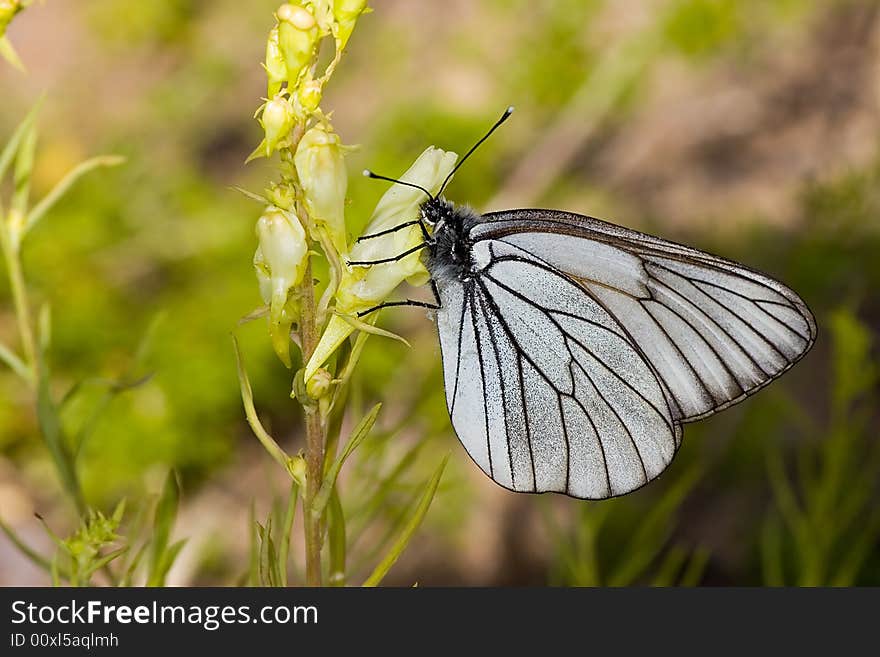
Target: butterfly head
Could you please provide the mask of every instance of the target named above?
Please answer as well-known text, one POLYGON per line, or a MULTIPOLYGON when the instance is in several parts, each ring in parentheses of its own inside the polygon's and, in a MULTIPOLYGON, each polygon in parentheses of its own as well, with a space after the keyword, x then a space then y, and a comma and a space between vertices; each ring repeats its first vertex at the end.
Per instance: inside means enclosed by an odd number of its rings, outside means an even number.
POLYGON ((454 219, 455 211, 455 205, 444 198, 439 197, 433 197, 421 204, 420 209, 421 218, 426 225, 434 231, 441 229, 448 223, 454 219))
POLYGON ((431 231, 431 238, 428 250, 427 266, 433 277, 442 279, 448 277, 463 281, 471 274, 471 246, 468 236, 469 230, 479 219, 479 215, 466 206, 457 206, 441 197, 437 197, 423 203, 420 209, 422 220, 431 231))

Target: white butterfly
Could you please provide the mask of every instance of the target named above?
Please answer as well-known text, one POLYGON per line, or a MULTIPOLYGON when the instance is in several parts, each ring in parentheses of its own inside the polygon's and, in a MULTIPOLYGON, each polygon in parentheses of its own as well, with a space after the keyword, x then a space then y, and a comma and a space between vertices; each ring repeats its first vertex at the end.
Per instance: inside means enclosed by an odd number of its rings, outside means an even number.
POLYGON ((745 398, 788 370, 812 347, 818 330, 812 313, 795 293, 777 281, 730 260, 588 217, 554 210, 524 209, 480 215, 436 196, 420 206, 428 267, 439 303, 437 311, 448 411, 455 431, 473 460, 499 485, 517 492, 560 492, 577 498, 602 499, 632 492, 658 476, 670 464, 681 442, 682 424, 708 416, 745 398))

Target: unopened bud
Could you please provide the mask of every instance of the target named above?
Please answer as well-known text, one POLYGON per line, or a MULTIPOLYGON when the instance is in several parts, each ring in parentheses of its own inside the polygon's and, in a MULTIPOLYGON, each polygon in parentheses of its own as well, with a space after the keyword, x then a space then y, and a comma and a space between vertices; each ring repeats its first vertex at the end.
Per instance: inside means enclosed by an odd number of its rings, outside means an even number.
POLYGON ((295 200, 295 194, 290 185, 284 184, 272 183, 271 187, 265 190, 267 199, 274 205, 283 210, 292 210, 295 200))
POLYGON ((274 349, 286 366, 291 366, 288 350, 290 329, 296 318, 296 299, 289 299, 291 290, 301 282, 307 262, 308 246, 304 229, 295 215, 270 206, 258 220, 256 229, 259 245, 254 257, 254 265, 263 299, 269 306, 269 325, 274 349))
POLYGON ((333 7, 334 17, 337 23, 336 32, 337 46, 340 50, 344 48, 351 35, 359 16, 367 10, 367 0, 334 0, 333 7))
POLYGON ((279 94, 265 103, 260 119, 261 124, 265 133, 265 153, 267 157, 288 138, 295 121, 294 109, 288 99, 279 94))
POLYGON ((333 378, 329 371, 323 368, 319 368, 306 383, 306 391, 308 396, 314 400, 320 400, 328 394, 332 387, 332 382, 333 378))
POLYGON ((265 64, 265 68, 267 75, 267 94, 270 98, 275 96, 280 90, 283 83, 286 79, 287 73, 287 67, 279 43, 279 31, 277 25, 270 32, 267 42, 265 64))
POLYGON ((306 484, 306 464, 305 459, 301 456, 298 455, 291 458, 288 465, 289 471, 295 482, 302 488, 304 488, 306 484))
POLYGON ((318 27, 313 15, 302 7, 288 3, 280 6, 276 13, 279 20, 278 29, 280 49, 285 62, 286 70, 286 78, 289 84, 295 84, 299 77, 301 72, 311 61, 314 55, 318 37, 318 27))
POLYGON ((321 82, 310 77, 306 77, 301 83, 297 91, 298 100, 302 108, 309 114, 315 113, 321 101, 323 91, 321 82))
POLYGON ((276 14, 280 22, 281 21, 290 23, 301 30, 307 30, 315 26, 316 22, 313 15, 307 11, 304 7, 289 3, 285 3, 279 7, 276 14))
POLYGON ((317 225, 326 228, 334 247, 341 253, 347 252, 347 239, 345 225, 345 198, 347 187, 347 173, 344 161, 344 148, 340 142, 340 138, 327 126, 317 125, 306 132, 299 144, 294 159, 298 177, 305 194, 305 202, 310 215, 317 225))

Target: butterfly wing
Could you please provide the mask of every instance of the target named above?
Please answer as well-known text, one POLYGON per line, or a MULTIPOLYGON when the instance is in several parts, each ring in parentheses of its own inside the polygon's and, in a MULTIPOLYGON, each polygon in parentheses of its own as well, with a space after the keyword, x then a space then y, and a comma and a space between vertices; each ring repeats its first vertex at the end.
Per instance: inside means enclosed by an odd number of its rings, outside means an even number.
POLYGON ((494 481, 511 490, 525 492, 555 491, 581 498, 599 499, 630 492, 658 476, 672 460, 682 435, 662 385, 640 350, 596 297, 543 261, 524 257, 521 250, 497 241, 479 245, 488 264, 470 281, 437 280, 441 301, 438 317, 448 408, 454 429, 472 458, 494 481))
POLYGON ((522 256, 564 273, 610 314, 658 376, 671 401, 674 419, 684 422, 699 419, 739 401, 784 373, 810 349, 818 333, 813 314, 794 292, 777 281, 737 263, 672 242, 581 215, 547 210, 517 210, 487 214, 471 231, 471 240, 502 244, 522 251, 522 256))

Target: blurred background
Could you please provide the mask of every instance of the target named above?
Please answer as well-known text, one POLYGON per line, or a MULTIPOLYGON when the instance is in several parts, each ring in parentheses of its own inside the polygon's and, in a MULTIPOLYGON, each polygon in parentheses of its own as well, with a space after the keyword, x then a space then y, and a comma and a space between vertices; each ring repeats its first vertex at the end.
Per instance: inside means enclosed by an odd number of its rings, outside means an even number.
MULTIPOLYGON (((518 113, 460 172, 447 195, 482 210, 535 206, 585 213, 706 249, 777 276, 801 295, 818 316, 819 341, 803 361, 770 388, 715 417, 687 426, 680 455, 661 479, 629 496, 601 503, 507 493, 482 475, 460 447, 446 417, 435 328, 420 310, 386 311, 381 325, 409 338, 413 347, 371 338, 357 380, 355 408, 385 401, 377 435, 367 440, 343 483, 353 575, 368 567, 401 520, 411 495, 448 451, 451 461, 425 524, 386 582, 399 585, 782 584, 880 585, 880 434, 877 337, 880 318, 880 8, 875 0, 450 0, 440 3, 370 0, 375 12, 362 18, 323 102, 345 142, 361 146, 348 159, 349 170, 399 174, 430 143, 462 153, 510 103, 518 113)), ((120 378, 137 366, 153 376, 137 388, 108 396, 87 386, 64 410, 65 423, 90 426, 78 462, 89 504, 108 510, 124 496, 133 506, 156 495, 169 466, 179 470, 184 490, 175 535, 189 539, 168 580, 174 584, 232 584, 247 567, 250 505, 263 514, 286 483, 244 423, 230 338, 232 330, 241 338, 261 416, 291 454, 301 447, 301 419, 289 397, 290 375, 273 355, 262 321, 237 326, 260 302, 251 263, 258 206, 229 187, 261 190, 274 174, 270 162, 243 163, 262 135, 252 116, 266 90, 261 62, 276 0, 151 0, 47 0, 18 15, 7 32, 29 72, 0 64, 0 143, 44 93, 34 186, 37 197, 81 159, 100 153, 122 153, 127 164, 88 175, 45 219, 24 245, 24 266, 36 300, 52 303, 52 368, 58 396, 83 378, 120 378), (147 331, 150 350, 135 357, 147 331)), ((50 553, 52 544, 33 514, 38 511, 59 534, 71 531, 70 514, 41 439, 28 390, 6 371, 0 373, 0 517, 26 541, 50 553)), ((0 534, 0 585, 44 584, 49 580, 0 534)), ((352 175, 349 190, 353 236, 363 227, 386 184, 352 175)), ((0 340, 15 343, 15 323, 5 279, 0 284, 0 340)))

